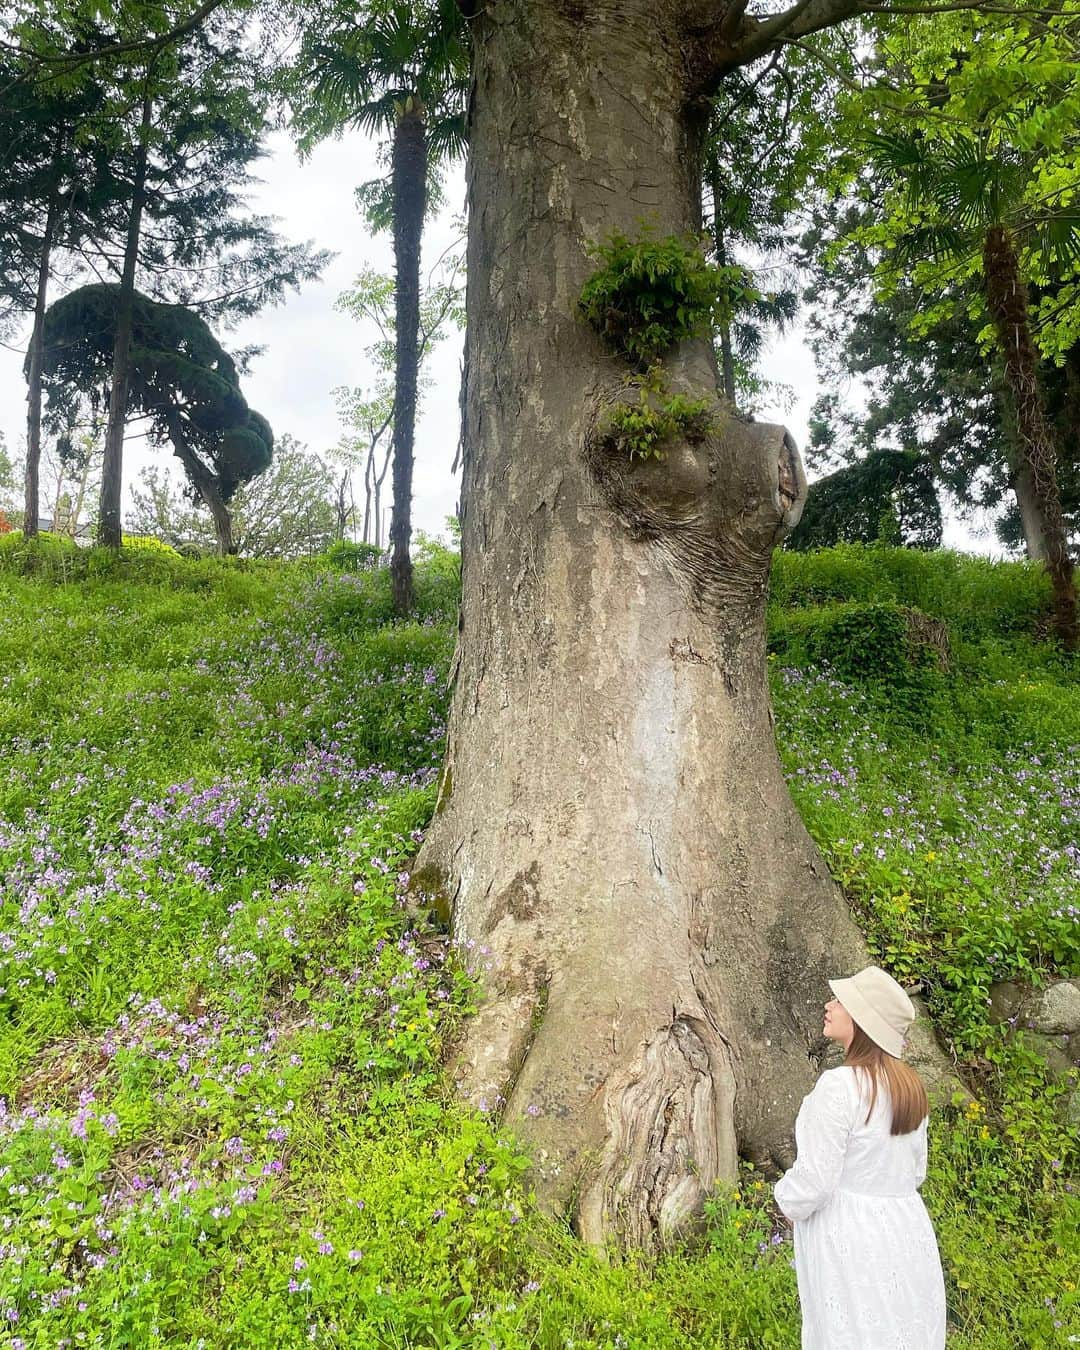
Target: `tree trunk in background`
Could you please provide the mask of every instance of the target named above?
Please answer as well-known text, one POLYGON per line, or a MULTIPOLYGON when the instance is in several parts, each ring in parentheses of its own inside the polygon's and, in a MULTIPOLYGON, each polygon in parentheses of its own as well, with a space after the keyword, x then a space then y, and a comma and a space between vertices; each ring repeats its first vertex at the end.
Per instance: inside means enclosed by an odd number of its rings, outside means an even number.
POLYGON ((423 106, 413 97, 396 124, 392 154, 393 216, 395 271, 395 393, 393 435, 393 500, 390 529, 392 586, 395 612, 401 618, 409 614, 414 605, 412 568, 410 555, 412 482, 419 357, 420 256, 427 187, 427 143, 423 106))
POLYGON ((1053 590, 1053 628, 1067 649, 1075 649, 1080 638, 1073 567, 1064 526, 1056 471, 1057 455, 1052 432, 1044 408, 1038 380, 1038 358, 1032 337, 1027 283, 1023 280, 1013 240, 1005 226, 994 226, 988 231, 983 248, 984 285, 989 309, 996 331, 1015 414, 1018 452, 1017 493, 1030 554, 1029 514, 1036 523, 1031 528, 1037 539, 1040 534, 1045 547, 1045 562, 1053 590))
POLYGON ((234 539, 231 511, 222 496, 213 477, 193 454, 176 451, 200 497, 211 513, 220 556, 236 555, 237 549, 234 539))
POLYGON ((121 543, 121 505, 123 449, 131 368, 131 353, 133 322, 133 298, 148 157, 148 139, 153 104, 149 90, 150 78, 149 72, 142 107, 130 213, 118 304, 107 427, 104 451, 98 530, 98 543, 117 550, 121 543))
MULTIPOLYGON (((735 369, 730 320, 724 318, 719 325, 721 360, 720 364, 721 388, 733 407, 736 403, 735 369)), ((717 265, 727 266, 727 258, 723 224, 720 218, 718 204, 721 198, 721 189, 717 178, 713 177, 709 185, 712 196, 713 216, 713 240, 717 265)))
POLYGON ((381 496, 382 488, 390 463, 393 447, 392 440, 384 457, 382 467, 374 479, 374 542, 379 549, 383 549, 383 519, 381 503, 381 496))
POLYGON ((447 755, 436 811, 412 877, 413 892, 451 915, 453 935, 471 954, 486 992, 454 1058, 455 1081, 468 1100, 503 1114, 531 1145, 538 1195, 593 1242, 615 1234, 630 1246, 648 1246, 693 1218, 719 1178, 735 1179, 738 1156, 788 1163, 794 1116, 820 1065, 826 978, 866 964, 865 947, 787 792, 775 747, 765 668, 765 602, 771 550, 800 514, 806 484, 795 448, 782 428, 739 422, 719 394, 710 342, 686 343, 665 361, 672 388, 716 399, 717 434, 671 447, 664 460, 629 463, 602 436, 604 412, 624 393, 627 369, 577 317, 577 298, 593 266, 586 248, 616 228, 635 235, 644 216, 661 236, 700 228, 700 113, 677 2, 638 0, 613 5, 491 0, 474 22, 474 85, 470 128, 467 379, 462 498, 463 597, 447 755))
POLYGON ((1043 516, 1035 490, 1034 478, 1028 466, 1022 465, 1013 472, 1011 483, 1017 502, 1025 543, 1026 556, 1031 560, 1048 563, 1049 551, 1043 529, 1043 516))
POLYGON ((60 213, 60 189, 57 181, 50 199, 43 235, 35 301, 34 318, 28 353, 27 381, 28 385, 27 442, 23 534, 28 539, 37 535, 40 510, 39 476, 41 453, 41 426, 43 335, 52 248, 60 213))
POLYGON ((170 436, 176 456, 180 461, 190 482, 211 514, 221 556, 234 555, 237 550, 234 542, 231 513, 221 493, 217 480, 190 447, 177 411, 173 408, 167 412, 170 436))
POLYGON ((351 489, 351 472, 346 470, 337 488, 335 502, 336 521, 335 526, 335 537, 337 541, 344 541, 350 516, 350 508, 347 496, 347 489, 351 489))

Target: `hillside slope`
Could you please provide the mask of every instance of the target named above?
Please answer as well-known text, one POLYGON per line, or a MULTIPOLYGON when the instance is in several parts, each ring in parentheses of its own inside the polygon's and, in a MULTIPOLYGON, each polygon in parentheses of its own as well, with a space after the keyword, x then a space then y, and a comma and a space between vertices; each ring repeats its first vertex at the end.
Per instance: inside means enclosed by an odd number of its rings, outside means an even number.
MULTIPOLYGON (((433 803, 454 627, 456 559, 432 548, 418 568, 419 622, 392 626, 386 575, 309 566, 244 566, 133 551, 119 562, 42 544, 31 576, 17 540, 0 542, 0 1096, 0 1343, 18 1346, 798 1346, 791 1248, 768 1208, 766 1182, 748 1172, 740 1191, 715 1197, 703 1243, 650 1264, 600 1261, 531 1209, 523 1152, 488 1119, 464 1115, 446 1095, 439 1055, 483 978, 484 950, 455 951, 436 926, 411 923, 398 896, 433 803)), ((1067 1179, 1077 1156, 1065 1081, 987 1015, 994 981, 1080 973, 1076 917, 1080 879, 1080 680, 1039 637, 1046 586, 1034 569, 894 550, 847 549, 777 558, 769 629, 778 744, 799 808, 849 895, 876 954, 902 978, 917 978, 980 1103, 936 1118, 928 1196, 947 1265, 955 1347, 1053 1346, 1080 1334, 1075 1268, 1079 1205, 1067 1179)))

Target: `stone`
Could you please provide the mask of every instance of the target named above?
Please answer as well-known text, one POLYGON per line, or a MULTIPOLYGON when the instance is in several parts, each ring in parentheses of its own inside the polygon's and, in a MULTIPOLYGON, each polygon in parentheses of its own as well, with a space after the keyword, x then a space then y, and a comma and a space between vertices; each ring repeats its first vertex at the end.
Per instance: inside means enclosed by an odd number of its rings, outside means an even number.
POLYGON ((1034 1031, 1024 1031, 1023 1044, 1044 1059, 1052 1076, 1063 1077, 1073 1071, 1074 1065, 1069 1053, 1067 1038, 1060 1035, 1049 1035, 1034 1031))
POLYGON ((1037 1031, 1050 1035, 1080 1033, 1080 981, 1061 980, 1050 984, 1041 990, 1035 992, 1027 1012, 1027 1017, 1037 1031))
POLYGON ((1015 1017, 1020 1010, 1024 1000, 1024 989, 1018 984, 1011 981, 1003 981, 991 985, 989 995, 990 1000, 989 1009, 990 1020, 994 1023, 1004 1023, 1015 1017))
POLYGON ((954 1102, 963 1106, 974 1099, 960 1080, 947 1054, 938 1043, 930 1016, 924 1001, 917 995, 911 995, 917 1015, 905 1048, 904 1059, 916 1070, 923 1082, 932 1106, 937 1107, 954 1102))

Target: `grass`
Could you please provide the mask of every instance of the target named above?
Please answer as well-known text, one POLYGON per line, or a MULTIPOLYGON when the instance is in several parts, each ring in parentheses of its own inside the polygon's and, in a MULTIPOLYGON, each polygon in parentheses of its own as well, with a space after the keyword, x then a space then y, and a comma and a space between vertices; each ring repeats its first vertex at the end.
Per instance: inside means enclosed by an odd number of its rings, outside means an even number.
MULTIPOLYGON (((439 1070, 440 1047, 476 996, 443 933, 414 924, 399 901, 406 871, 433 805, 454 624, 456 560, 433 548, 419 567, 419 622, 392 625, 385 573, 178 559, 147 548, 114 558, 0 541, 0 754, 0 1098, 0 1346, 86 1346, 797 1347, 799 1336, 790 1244, 774 1224, 766 1184, 752 1173, 711 1201, 702 1240, 655 1260, 602 1258, 533 1210, 523 1150, 494 1123, 454 1104, 439 1070)), ((1070 1181, 1077 1142, 1037 1061, 986 1021, 986 989, 998 976, 1077 972, 1080 683, 1038 636, 1046 589, 1034 569, 892 550, 843 550, 777 559, 770 666, 782 759, 804 818, 846 888, 875 953, 896 972, 926 974, 933 1013, 980 1090, 980 1104, 936 1119, 927 1195, 947 1267, 954 1347, 1054 1346, 1080 1334, 1075 1268, 1079 1208, 1070 1181), (921 608, 949 624, 954 667, 942 674, 896 645, 892 665, 860 656, 835 619, 854 605, 869 643, 865 606, 887 616, 899 605, 921 608), (815 665, 799 650, 814 633, 815 665)))

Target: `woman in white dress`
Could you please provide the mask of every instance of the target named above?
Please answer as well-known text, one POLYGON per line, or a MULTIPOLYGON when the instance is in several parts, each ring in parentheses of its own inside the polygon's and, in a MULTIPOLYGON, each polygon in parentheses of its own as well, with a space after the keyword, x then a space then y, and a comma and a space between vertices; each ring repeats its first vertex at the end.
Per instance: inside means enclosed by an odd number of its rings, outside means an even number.
POLYGON ((899 984, 880 968, 869 967, 853 977, 828 982, 835 997, 825 1007, 824 1034, 845 1046, 844 1065, 825 1072, 802 1103, 796 1122, 797 1161, 774 1188, 780 1210, 794 1223, 795 1261, 801 1307, 803 1350, 938 1350, 945 1345, 945 1290, 933 1227, 917 1189, 926 1175, 928 1102, 925 1090, 916 1072, 901 1062, 904 1035, 915 1018, 915 1008, 899 984))

